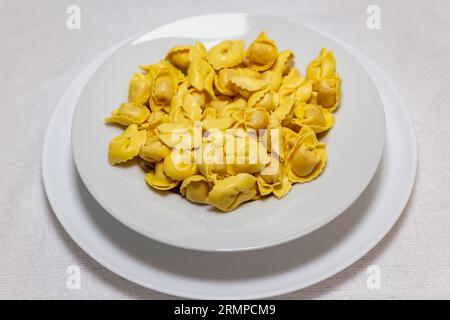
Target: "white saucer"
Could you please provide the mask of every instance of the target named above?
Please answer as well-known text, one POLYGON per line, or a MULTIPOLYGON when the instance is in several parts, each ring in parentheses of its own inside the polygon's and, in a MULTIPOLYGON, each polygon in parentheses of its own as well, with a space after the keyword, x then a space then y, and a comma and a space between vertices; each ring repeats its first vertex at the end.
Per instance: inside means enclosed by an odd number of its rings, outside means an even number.
POLYGON ((382 162, 373 180, 358 200, 345 212, 333 221, 315 232, 296 240, 268 249, 237 253, 204 253, 167 246, 140 235, 115 220, 95 201, 83 185, 74 166, 71 150, 71 121, 76 102, 85 84, 95 70, 120 44, 97 59, 74 81, 61 99, 50 121, 45 141, 43 155, 43 177, 48 199, 61 224, 78 245, 97 261, 120 276, 148 288, 179 296, 208 299, 238 299, 261 298, 288 293, 308 286, 334 275, 359 259, 378 243, 392 227, 404 209, 413 187, 416 172, 417 152, 414 131, 406 106, 390 82, 378 68, 354 49, 346 46, 365 66, 376 84, 384 102, 386 119, 386 143, 382 162))

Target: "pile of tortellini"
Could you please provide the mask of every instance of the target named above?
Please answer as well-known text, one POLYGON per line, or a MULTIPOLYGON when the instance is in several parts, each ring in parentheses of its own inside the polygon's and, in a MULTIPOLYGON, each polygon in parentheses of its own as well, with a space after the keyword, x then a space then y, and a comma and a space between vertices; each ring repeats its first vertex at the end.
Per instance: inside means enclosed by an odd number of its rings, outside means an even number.
POLYGON ((139 66, 142 71, 133 75, 129 83, 128 102, 121 104, 105 122, 124 126, 125 130, 111 141, 109 147, 109 161, 111 165, 121 164, 135 158, 145 170, 145 180, 149 186, 159 190, 175 190, 191 202, 211 205, 222 211, 231 211, 244 202, 261 198, 272 194, 279 198, 285 197, 294 183, 304 183, 316 178, 323 171, 327 158, 326 145, 318 140, 318 134, 329 130, 334 124, 333 111, 339 106, 341 77, 335 72, 336 63, 333 53, 325 49, 307 66, 306 75, 302 75, 294 65, 294 53, 289 50, 279 51, 275 42, 263 31, 246 50, 242 40, 225 40, 207 50, 200 41, 193 45, 177 46, 171 49, 163 60, 155 64, 139 66), (243 152, 229 146, 228 141, 240 141, 243 152), (181 130, 186 135, 176 135, 181 130))

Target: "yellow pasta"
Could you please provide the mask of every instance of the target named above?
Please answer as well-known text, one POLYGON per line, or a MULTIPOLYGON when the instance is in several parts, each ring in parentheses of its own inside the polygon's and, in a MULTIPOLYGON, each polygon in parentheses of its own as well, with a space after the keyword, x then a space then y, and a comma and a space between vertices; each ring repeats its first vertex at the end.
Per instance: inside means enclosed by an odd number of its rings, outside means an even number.
POLYGON ((334 112, 341 102, 341 77, 336 71, 336 61, 332 51, 322 48, 317 56, 307 67, 304 74, 294 64, 295 53, 287 49, 279 50, 275 41, 264 31, 246 48, 243 40, 225 40, 207 50, 201 42, 171 47, 162 61, 152 64, 138 66, 142 70, 131 77, 128 90, 128 101, 119 105, 104 122, 124 126, 123 133, 112 139, 109 146, 109 164, 114 165, 124 163, 136 157, 145 172, 144 180, 153 189, 178 193, 192 203, 212 206, 223 212, 232 211, 245 202, 253 201, 272 195, 279 199, 285 197, 296 183, 306 183, 318 177, 324 170, 327 159, 326 144, 320 141, 320 134, 331 129, 335 122, 334 112))
POLYGON ((205 204, 207 198, 210 191, 210 184, 206 178, 202 175, 192 175, 185 179, 182 184, 180 188, 180 193, 184 196, 190 201, 196 203, 205 204))
POLYGON ((310 181, 318 176, 324 168, 327 158, 327 152, 326 154, 325 144, 319 143, 313 130, 306 126, 301 129, 295 142, 287 157, 285 165, 287 176, 291 182, 298 182, 302 183, 310 181))
POLYGON ((174 97, 177 91, 178 81, 177 76, 168 69, 163 69, 157 73, 152 80, 150 106, 151 111, 155 111, 163 109, 168 106, 170 106, 172 98, 174 97))
POLYGON ((307 126, 311 128, 315 133, 320 133, 329 130, 334 124, 334 117, 332 113, 327 110, 323 107, 317 104, 308 104, 301 102, 303 103, 298 103, 294 110, 294 117, 291 121, 295 124, 301 126, 307 126))
POLYGON ((247 173, 239 173, 239 174, 227 177, 215 183, 206 200, 206 202, 225 212, 232 210, 242 203, 253 199, 257 194, 256 178, 252 175, 247 173))
POLYGON ((168 61, 177 68, 183 71, 185 71, 188 69, 190 61, 189 62, 189 58, 191 47, 192 46, 176 46, 171 49, 166 56, 166 60, 168 61))
POLYGON ((244 42, 240 40, 230 41, 232 40, 223 41, 210 49, 207 53, 207 58, 209 62, 214 68, 215 70, 219 70, 225 68, 230 68, 235 66, 243 62, 245 50, 244 47, 244 42))
POLYGON ((200 53, 196 50, 191 50, 190 64, 187 73, 187 77, 190 83, 193 87, 199 91, 204 91, 208 93, 212 97, 214 97, 214 93, 213 84, 215 76, 215 73, 213 68, 206 59, 203 58, 200 53))
POLYGON ((163 162, 156 162, 155 165, 154 170, 152 170, 145 175, 145 181, 152 187, 158 190, 166 191, 175 188, 179 183, 179 181, 175 180, 172 179, 165 174, 164 170, 164 166, 163 162))
POLYGON ((277 47, 274 41, 268 39, 265 31, 263 31, 253 43, 249 47, 247 51, 246 64, 252 69, 258 71, 264 71, 268 69, 272 66, 276 59, 277 55, 277 47))
POLYGON ((129 88, 128 97, 128 101, 132 103, 143 104, 147 104, 150 97, 151 92, 150 88, 151 84, 150 79, 144 75, 140 73, 135 73, 131 79, 129 88))
POLYGON ((158 136, 152 136, 147 138, 147 143, 141 146, 139 152, 139 156, 143 159, 149 162, 157 162, 162 161, 170 154, 171 150, 168 146, 161 141, 158 136))
POLYGON ((113 111, 111 117, 106 118, 106 122, 111 123, 115 123, 123 125, 128 126, 132 124, 141 124, 145 122, 151 113, 146 106, 134 103, 122 103, 119 108, 113 111))
POLYGON ((341 81, 339 75, 335 75, 330 79, 323 79, 319 82, 319 86, 317 92, 317 103, 321 105, 330 111, 334 111, 339 104, 340 100, 340 83, 341 81))
POLYGON ((147 138, 147 134, 146 130, 139 130, 136 124, 129 125, 123 133, 111 140, 109 147, 109 162, 113 165, 125 162, 135 157, 139 154, 140 147, 146 143, 147 138))
POLYGON ((261 195, 264 196, 268 195, 272 193, 278 198, 282 198, 290 191, 292 184, 289 180, 287 176, 285 175, 284 168, 278 159, 274 158, 261 172, 258 176, 257 179, 258 188, 261 195))
POLYGON ((198 169, 195 163, 193 163, 192 154, 190 150, 182 149, 173 149, 169 155, 165 157, 164 162, 164 170, 165 174, 174 180, 181 181, 193 175, 197 174, 198 169))

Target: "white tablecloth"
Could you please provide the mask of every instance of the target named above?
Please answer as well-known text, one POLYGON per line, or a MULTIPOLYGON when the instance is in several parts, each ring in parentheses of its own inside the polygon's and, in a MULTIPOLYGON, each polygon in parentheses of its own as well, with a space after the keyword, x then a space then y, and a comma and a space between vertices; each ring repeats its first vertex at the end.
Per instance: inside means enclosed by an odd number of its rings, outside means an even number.
POLYGON ((47 124, 58 100, 72 80, 91 60, 116 43, 136 33, 186 16, 214 12, 234 11, 275 14, 306 23, 333 34, 359 49, 379 65, 392 80, 407 103, 416 128, 420 154, 418 174, 415 189, 404 213, 391 232, 367 255, 349 268, 327 280, 306 289, 282 296, 289 299, 412 298, 450 298, 450 89, 450 1, 241 1, 237 0, 215 1, 190 0, 186 1, 79 1, 75 0, 15 1, 0 0, 0 243, 0 298, 101 298, 136 299, 172 298, 166 295, 143 288, 117 276, 94 261, 73 242, 57 221, 46 199, 41 176, 42 145, 47 124), (71 265, 78 265, 81 269, 82 290, 68 290, 66 269, 71 265), (381 8, 381 30, 368 30, 366 8, 373 3, 381 8), (67 7, 74 4, 81 8, 81 30, 66 29, 67 7), (367 267, 375 264, 381 269, 381 289, 369 290, 366 284, 367 267))

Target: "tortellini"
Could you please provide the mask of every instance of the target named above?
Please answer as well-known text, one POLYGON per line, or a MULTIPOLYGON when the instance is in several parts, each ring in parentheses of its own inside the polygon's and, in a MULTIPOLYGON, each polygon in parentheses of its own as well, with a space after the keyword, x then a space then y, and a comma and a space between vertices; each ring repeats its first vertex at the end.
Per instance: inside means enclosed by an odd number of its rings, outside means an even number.
POLYGON ((298 134, 298 136, 287 157, 285 165, 286 173, 290 181, 294 183, 297 182, 302 183, 310 181, 318 176, 324 168, 327 158, 325 144, 319 142, 313 130, 308 127, 303 127, 298 134))
POLYGON ((174 149, 169 155, 165 157, 164 162, 164 170, 165 174, 174 180, 181 181, 191 176, 196 174, 198 171, 197 166, 194 162, 192 158, 193 154, 189 150, 181 149, 174 149))
POLYGON ((225 212, 233 210, 242 203, 253 199, 257 194, 256 176, 246 173, 239 173, 236 175, 227 177, 222 180, 219 180, 213 187, 206 199, 206 202, 225 212))
POLYGON ((155 165, 154 170, 152 170, 145 175, 145 181, 152 187, 158 190, 166 191, 175 188, 179 183, 179 181, 175 180, 172 179, 165 174, 163 162, 156 162, 155 165))
POLYGON ((207 58, 209 62, 215 70, 219 70, 225 68, 230 68, 235 66, 243 62, 245 50, 244 46, 244 42, 240 40, 226 40, 228 41, 223 41, 216 45, 211 48, 207 53, 207 58))
POLYGON ((307 66, 307 79, 311 80, 313 84, 313 102, 317 103, 333 112, 337 108, 340 102, 340 88, 341 80, 339 74, 335 73, 336 62, 332 51, 328 51, 327 49, 323 48, 320 52, 318 57, 307 66))
POLYGON ((335 73, 336 62, 332 51, 328 51, 326 48, 322 48, 317 58, 310 63, 307 68, 307 78, 313 81, 314 89, 317 90, 319 83, 322 79, 330 79, 335 73))
POLYGON ((252 69, 258 71, 264 71, 270 68, 274 63, 277 56, 277 47, 274 41, 268 39, 265 30, 258 37, 249 47, 247 51, 246 64, 252 69))
POLYGON ((260 172, 270 160, 267 150, 261 142, 255 137, 242 130, 237 130, 231 134, 229 133, 224 136, 226 141, 224 146, 227 168, 227 172, 231 175, 235 175, 239 173, 250 173, 254 174, 260 172))
POLYGON ((113 111, 111 117, 106 118, 106 122, 119 124, 127 126, 133 124, 141 124, 145 122, 151 113, 146 106, 133 103, 122 103, 119 108, 113 111))
POLYGON ((333 112, 337 107, 340 101, 340 78, 338 75, 334 75, 331 79, 323 79, 319 82, 319 86, 317 92, 317 103, 321 105, 325 108, 333 112))
POLYGON ((179 69, 183 71, 185 71, 188 69, 190 61, 189 58, 191 47, 192 46, 176 46, 171 49, 166 56, 166 59, 174 66, 179 69))
POLYGON ((149 129, 153 129, 162 124, 169 121, 169 115, 162 110, 157 110, 150 113, 147 119, 141 126, 143 128, 149 129))
POLYGON ((144 75, 140 73, 135 73, 131 79, 128 94, 128 101, 131 103, 143 104, 147 104, 151 94, 151 82, 149 78, 144 75))
POLYGON ((238 75, 231 78, 230 81, 232 85, 234 90, 242 96, 248 99, 252 93, 262 89, 269 84, 265 80, 259 79, 251 75, 238 75))
POLYGON ((190 64, 187 72, 187 76, 188 80, 192 86, 199 91, 204 91, 208 93, 211 97, 215 97, 213 86, 215 76, 215 72, 213 68, 207 60, 196 50, 191 50, 190 59, 190 64))
POLYGON ((306 183, 318 177, 325 168, 327 158, 326 145, 319 140, 335 123, 334 112, 341 102, 341 77, 336 71, 336 62, 333 52, 323 48, 315 59, 308 65, 304 75, 294 64, 295 53, 287 49, 279 50, 275 41, 264 30, 246 49, 243 40, 225 40, 207 49, 201 42, 171 47, 163 60, 153 64, 140 65, 141 72, 134 73, 129 83, 128 101, 124 102, 105 119, 105 123, 123 126, 123 133, 112 139, 109 146, 109 163, 114 166, 137 158, 137 163, 145 170, 144 180, 154 190, 178 192, 193 204, 210 205, 223 212, 232 211, 244 203, 272 195, 279 199, 285 197, 295 183, 306 183))
POLYGON ((320 133, 325 131, 331 128, 334 124, 334 118, 333 114, 323 107, 317 104, 313 104, 299 103, 294 109, 294 117, 291 122, 300 126, 307 126, 311 128, 315 133, 320 133))
POLYGON ((250 109, 246 109, 241 111, 240 110, 233 113, 234 118, 240 123, 247 129, 253 129, 257 130, 262 129, 266 129, 268 125, 270 116, 268 111, 262 108, 254 108, 250 109))
POLYGON ((180 193, 184 196, 190 201, 195 203, 206 204, 206 200, 210 191, 210 184, 206 178, 202 175, 194 175, 185 179, 182 184, 180 188, 180 193))
POLYGON ((167 106, 170 106, 171 101, 177 92, 178 80, 175 74, 174 74, 168 69, 163 69, 156 74, 152 82, 150 104, 150 110, 154 111, 162 109, 167 106))
POLYGON ((111 140, 109 147, 109 162, 113 165, 125 162, 133 158, 138 155, 140 150, 141 146, 145 144, 147 139, 147 134, 146 130, 139 130, 137 124, 133 124, 129 126, 123 133, 111 140))
POLYGON ((269 164, 260 173, 257 178, 257 182, 259 191, 262 196, 265 196, 272 193, 278 198, 284 197, 291 189, 292 183, 285 174, 285 170, 281 163, 274 157, 269 164))
POLYGON ((143 159, 149 162, 158 162, 163 160, 170 154, 171 150, 168 146, 161 141, 158 136, 151 136, 147 138, 147 143, 141 146, 139 152, 139 156, 143 159))

